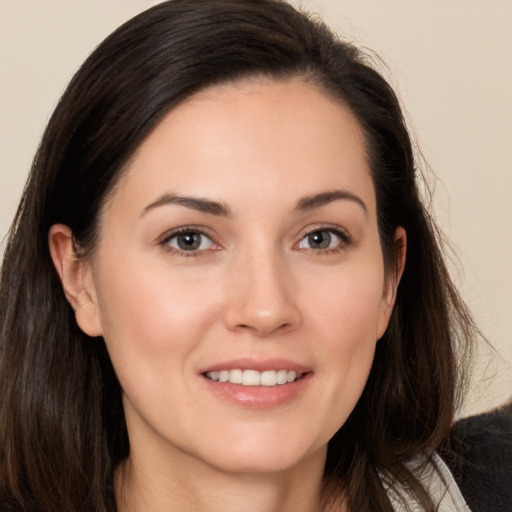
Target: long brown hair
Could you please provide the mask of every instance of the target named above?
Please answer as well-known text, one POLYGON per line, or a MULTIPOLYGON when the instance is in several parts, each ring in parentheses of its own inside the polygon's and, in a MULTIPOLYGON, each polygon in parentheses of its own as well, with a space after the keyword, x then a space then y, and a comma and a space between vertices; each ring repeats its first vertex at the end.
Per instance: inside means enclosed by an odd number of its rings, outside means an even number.
POLYGON ((295 76, 310 81, 351 108, 363 129, 377 197, 379 230, 386 264, 393 265, 393 234, 397 225, 406 228, 408 243, 407 261, 388 331, 378 343, 375 359, 365 390, 350 417, 329 443, 325 475, 326 507, 342 494, 351 511, 391 510, 382 479, 410 489, 428 511, 435 506, 405 462, 444 445, 452 424, 465 362, 475 333, 473 323, 449 277, 443 258, 440 236, 418 193, 418 172, 405 123, 396 94, 359 49, 338 39, 323 25, 280 0, 176 0, 159 4, 124 24, 96 49, 73 78, 55 110, 42 139, 8 239, 0 280, 0 503, 6 510, 115 512, 113 471, 129 454, 129 442, 122 408, 120 387, 101 339, 89 339, 78 327, 50 259, 46 235, 55 222, 70 226, 77 246, 88 252, 94 251, 101 208, 131 156, 167 112, 194 92, 214 84, 257 75, 280 80, 295 76))

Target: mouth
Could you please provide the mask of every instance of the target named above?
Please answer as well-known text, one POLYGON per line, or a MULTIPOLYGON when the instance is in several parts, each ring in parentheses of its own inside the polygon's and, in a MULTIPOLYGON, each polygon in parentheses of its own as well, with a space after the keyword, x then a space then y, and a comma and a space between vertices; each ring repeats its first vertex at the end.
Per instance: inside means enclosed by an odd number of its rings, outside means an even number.
POLYGON ((261 371, 250 369, 228 369, 223 370, 208 371, 203 374, 207 379, 215 382, 235 384, 250 387, 274 387, 292 383, 302 379, 306 373, 299 373, 293 370, 282 369, 274 370, 267 370, 261 371))
POLYGON ((230 403, 246 408, 266 409, 290 403, 305 393, 311 386, 314 374, 313 368, 298 363, 288 359, 268 358, 241 357, 229 361, 225 360, 203 368, 198 372, 206 386, 213 394, 230 403))

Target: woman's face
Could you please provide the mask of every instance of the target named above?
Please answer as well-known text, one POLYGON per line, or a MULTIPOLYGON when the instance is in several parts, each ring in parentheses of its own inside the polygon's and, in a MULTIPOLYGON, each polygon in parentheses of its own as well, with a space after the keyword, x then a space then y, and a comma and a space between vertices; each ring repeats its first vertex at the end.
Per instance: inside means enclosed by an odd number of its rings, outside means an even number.
POLYGON ((297 79, 284 82, 250 81, 211 88, 192 97, 170 112, 141 146, 104 210, 99 242, 87 268, 84 281, 90 301, 83 314, 78 306, 77 321, 90 335, 102 334, 121 384, 132 455, 172 461, 202 463, 225 470, 246 472, 278 471, 312 458, 324 459, 327 443, 352 411, 366 383, 377 341, 386 328, 394 297, 397 276, 385 275, 377 225, 375 192, 368 167, 361 130, 351 112, 312 86, 297 79))

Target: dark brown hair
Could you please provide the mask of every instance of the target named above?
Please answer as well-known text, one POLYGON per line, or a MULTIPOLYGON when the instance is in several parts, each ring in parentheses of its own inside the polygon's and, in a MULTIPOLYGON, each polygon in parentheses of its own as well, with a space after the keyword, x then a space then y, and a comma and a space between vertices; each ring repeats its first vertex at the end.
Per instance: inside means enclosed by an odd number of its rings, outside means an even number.
POLYGON ((411 144, 397 96, 361 50, 336 38, 327 27, 278 0, 177 0, 161 3, 122 25, 95 50, 74 77, 55 110, 41 142, 9 237, 1 272, 0 293, 1 358, 0 367, 0 498, 2 510, 115 512, 113 470, 130 452, 122 408, 120 387, 101 339, 89 339, 78 327, 50 259, 47 240, 48 231, 55 222, 71 227, 76 244, 87 252, 94 251, 101 208, 131 156, 168 111, 190 95, 213 84, 249 77, 265 77, 278 80, 301 76, 350 107, 364 131, 369 162, 377 196, 379 231, 386 264, 393 265, 395 227, 404 226, 408 241, 407 261, 389 328, 377 345, 375 360, 365 389, 354 411, 329 444, 325 475, 325 502, 343 495, 351 511, 391 510, 381 479, 409 488, 429 511, 434 504, 404 462, 442 446, 452 425, 463 364, 457 357, 469 353, 475 327, 448 275, 442 255, 439 234, 419 196, 417 171, 411 144))

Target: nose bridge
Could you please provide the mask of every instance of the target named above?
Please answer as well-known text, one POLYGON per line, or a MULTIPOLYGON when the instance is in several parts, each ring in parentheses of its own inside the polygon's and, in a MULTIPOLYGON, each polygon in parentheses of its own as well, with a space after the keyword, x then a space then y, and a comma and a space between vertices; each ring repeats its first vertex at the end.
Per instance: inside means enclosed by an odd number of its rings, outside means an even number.
POLYGON ((230 329, 242 329, 249 330, 260 336, 266 336, 278 330, 288 330, 296 326, 300 320, 300 315, 297 307, 293 299, 293 276, 286 259, 272 243, 260 240, 259 242, 255 241, 238 254, 236 258, 235 269, 231 272, 230 285, 231 291, 226 313, 226 320, 230 329))

